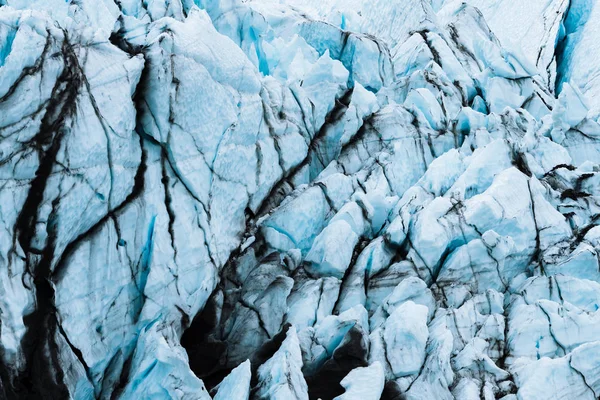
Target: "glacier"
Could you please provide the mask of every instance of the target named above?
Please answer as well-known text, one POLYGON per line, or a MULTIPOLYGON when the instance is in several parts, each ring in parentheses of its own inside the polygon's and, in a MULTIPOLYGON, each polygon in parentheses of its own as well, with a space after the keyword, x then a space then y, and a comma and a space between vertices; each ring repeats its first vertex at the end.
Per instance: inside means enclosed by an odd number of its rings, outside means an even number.
POLYGON ((0 399, 396 400, 463 399, 539 400, 600 398, 600 71, 600 3, 587 0, 0 0, 0 399))

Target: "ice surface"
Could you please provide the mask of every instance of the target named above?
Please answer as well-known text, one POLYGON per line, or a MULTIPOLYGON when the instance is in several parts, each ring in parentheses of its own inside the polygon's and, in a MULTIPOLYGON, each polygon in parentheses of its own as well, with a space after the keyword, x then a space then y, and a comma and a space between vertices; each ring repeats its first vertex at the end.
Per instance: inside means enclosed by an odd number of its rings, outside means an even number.
POLYGON ((385 383, 383 367, 378 361, 367 367, 360 367, 353 370, 339 383, 346 389, 345 393, 335 398, 335 400, 347 400, 354 399, 375 400, 379 399, 385 383))
POLYGON ((76 1, 0 0, 0 397, 75 399, 428 399, 594 399, 600 397, 600 97, 597 59, 600 7, 589 1, 427 0, 394 1, 282 0, 128 0, 76 1))
POLYGON ((258 380, 257 391, 255 395, 257 399, 271 399, 275 400, 294 399, 301 400, 308 399, 307 386, 301 370, 302 366, 302 361, 298 338, 294 327, 288 329, 286 338, 272 358, 259 367, 258 372, 258 380))
POLYGON ((250 395, 251 381, 251 369, 249 359, 234 369, 217 387, 217 392, 213 399, 214 400, 222 400, 233 399, 248 400, 250 395))

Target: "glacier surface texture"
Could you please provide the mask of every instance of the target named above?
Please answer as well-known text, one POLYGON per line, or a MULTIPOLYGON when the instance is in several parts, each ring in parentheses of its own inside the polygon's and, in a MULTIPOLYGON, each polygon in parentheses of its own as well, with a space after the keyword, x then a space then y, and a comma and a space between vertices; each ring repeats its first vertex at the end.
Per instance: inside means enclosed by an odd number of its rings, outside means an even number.
POLYGON ((560 400, 600 399, 600 0, 0 0, 0 399, 365 400, 560 400))

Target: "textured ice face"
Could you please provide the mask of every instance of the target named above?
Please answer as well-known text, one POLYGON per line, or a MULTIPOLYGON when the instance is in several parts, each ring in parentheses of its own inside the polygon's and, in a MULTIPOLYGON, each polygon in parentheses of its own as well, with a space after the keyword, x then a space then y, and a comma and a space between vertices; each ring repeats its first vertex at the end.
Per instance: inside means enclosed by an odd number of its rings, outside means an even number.
POLYGON ((410 0, 406 1, 186 0, 62 1, 0 0, 0 397, 76 399, 470 399, 594 399, 600 397, 600 147, 598 50, 599 6, 583 0, 490 1, 410 0))

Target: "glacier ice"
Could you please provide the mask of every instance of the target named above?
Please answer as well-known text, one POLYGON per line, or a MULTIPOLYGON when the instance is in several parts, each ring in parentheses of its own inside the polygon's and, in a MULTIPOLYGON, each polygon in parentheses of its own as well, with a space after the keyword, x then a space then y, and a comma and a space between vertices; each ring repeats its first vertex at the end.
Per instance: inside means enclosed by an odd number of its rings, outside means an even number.
POLYGON ((0 0, 0 398, 105 399, 467 399, 542 400, 600 398, 600 70, 595 60, 599 54, 600 6, 588 0, 373 0, 0 0))
POLYGON ((340 383, 347 390, 341 395, 336 397, 334 400, 347 400, 354 399, 375 400, 379 399, 384 386, 385 378, 384 380, 383 368, 379 362, 374 362, 373 364, 367 367, 360 367, 351 371, 340 383))

